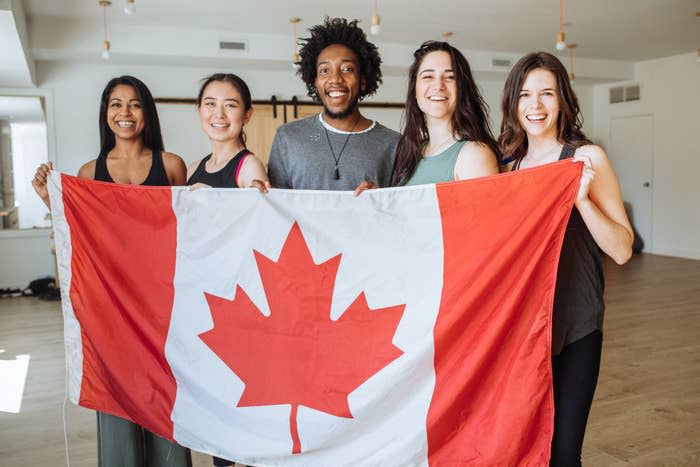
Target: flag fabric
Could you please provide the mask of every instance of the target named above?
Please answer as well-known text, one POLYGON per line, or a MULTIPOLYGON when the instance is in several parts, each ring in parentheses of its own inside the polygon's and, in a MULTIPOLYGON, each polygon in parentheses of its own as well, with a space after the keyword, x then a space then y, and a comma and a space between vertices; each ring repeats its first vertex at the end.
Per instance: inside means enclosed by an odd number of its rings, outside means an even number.
POLYGON ((553 294, 560 248, 580 176, 581 163, 564 162, 470 181, 365 191, 359 198, 348 192, 272 190, 266 195, 253 189, 199 189, 116 185, 52 173, 49 184, 62 292, 70 398, 73 403, 132 420, 151 431, 193 449, 251 465, 327 466, 331 465, 548 466, 553 420, 551 369, 551 325, 553 294))

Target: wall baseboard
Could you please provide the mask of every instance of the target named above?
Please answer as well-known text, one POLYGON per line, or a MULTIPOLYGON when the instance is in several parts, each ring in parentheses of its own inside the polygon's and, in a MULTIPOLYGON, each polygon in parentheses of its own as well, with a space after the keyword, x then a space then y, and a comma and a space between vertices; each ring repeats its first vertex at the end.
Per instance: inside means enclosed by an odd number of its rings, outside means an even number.
POLYGON ((656 247, 651 251, 644 250, 645 253, 648 253, 665 256, 669 256, 683 258, 687 259, 700 260, 700 250, 688 249, 684 249, 661 247, 656 247))

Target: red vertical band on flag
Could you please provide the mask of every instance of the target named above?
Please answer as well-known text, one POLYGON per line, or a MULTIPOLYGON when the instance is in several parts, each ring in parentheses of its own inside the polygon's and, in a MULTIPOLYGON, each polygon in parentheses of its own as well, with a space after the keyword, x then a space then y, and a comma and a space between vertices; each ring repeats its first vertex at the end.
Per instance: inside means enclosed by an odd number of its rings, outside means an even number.
POLYGON ((444 282, 440 308, 434 331, 436 384, 427 419, 429 465, 502 465, 548 466, 553 422, 553 402, 551 392, 551 312, 557 267, 561 244, 578 184, 582 164, 566 161, 547 166, 461 183, 439 184, 437 190, 442 220, 444 251, 444 282))
POLYGON ((174 297, 173 279, 175 268, 176 236, 176 219, 172 207, 172 196, 170 187, 143 187, 88 181, 62 174, 64 212, 69 225, 72 251, 70 295, 75 315, 80 323, 83 355, 83 376, 80 393, 80 405, 129 419, 161 436, 172 439, 171 413, 176 393, 176 383, 164 353, 174 297))

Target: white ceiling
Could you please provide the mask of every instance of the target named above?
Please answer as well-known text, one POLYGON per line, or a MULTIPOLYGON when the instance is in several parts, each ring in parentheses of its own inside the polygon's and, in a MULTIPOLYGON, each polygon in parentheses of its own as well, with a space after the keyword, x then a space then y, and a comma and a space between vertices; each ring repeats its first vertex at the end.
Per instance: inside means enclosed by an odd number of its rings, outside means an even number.
MULTIPOLYGON (((439 39, 443 31, 451 31, 456 34, 449 40, 461 49, 520 53, 535 50, 553 50, 559 17, 558 0, 377 0, 382 21, 382 31, 376 42, 404 44, 414 46, 427 39, 439 39)), ((700 11, 700 0, 564 0, 566 29, 568 42, 578 43, 577 56, 598 59, 637 61, 695 51, 700 45, 700 18, 696 17, 696 11, 700 11)), ((292 35, 288 19, 293 16, 302 17, 298 35, 304 36, 306 27, 319 23, 324 14, 361 19, 368 30, 373 0, 350 1, 328 0, 261 0, 251 1, 215 0, 136 0, 136 15, 127 16, 121 11, 126 0, 114 0, 109 10, 109 23, 127 23, 143 26, 176 27, 192 29, 212 29, 245 33, 292 35)), ((34 16, 63 16, 94 22, 101 21, 101 9, 95 0, 23 0, 30 24, 34 16)))

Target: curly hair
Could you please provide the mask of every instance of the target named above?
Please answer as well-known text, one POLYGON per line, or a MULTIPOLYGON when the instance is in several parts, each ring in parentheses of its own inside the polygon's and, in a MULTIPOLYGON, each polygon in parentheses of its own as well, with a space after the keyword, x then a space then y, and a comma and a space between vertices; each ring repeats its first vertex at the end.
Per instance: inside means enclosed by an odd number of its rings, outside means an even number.
POLYGON ((372 43, 368 41, 366 35, 358 25, 358 20, 349 21, 344 18, 330 18, 326 16, 322 25, 317 25, 309 29, 312 36, 300 39, 299 44, 301 45, 299 66, 297 73, 305 83, 310 97, 318 102, 319 98, 315 83, 317 75, 317 61, 320 54, 326 47, 336 44, 340 44, 349 48, 358 56, 360 77, 365 80, 365 88, 360 90, 359 96, 360 100, 375 93, 382 82, 381 61, 377 47, 372 43))

